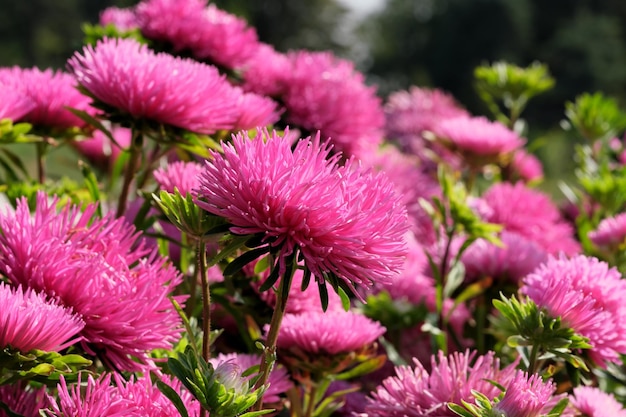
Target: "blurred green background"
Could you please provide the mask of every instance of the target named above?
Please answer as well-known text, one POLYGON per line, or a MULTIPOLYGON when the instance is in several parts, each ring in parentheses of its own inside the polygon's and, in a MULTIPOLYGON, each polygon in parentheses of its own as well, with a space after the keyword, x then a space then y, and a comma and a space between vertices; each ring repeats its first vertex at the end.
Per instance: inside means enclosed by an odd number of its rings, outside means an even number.
MULTIPOLYGON (((546 63, 558 83, 553 90, 533 100, 524 116, 530 124, 529 138, 538 148, 536 152, 544 160, 547 177, 563 176, 572 170, 570 147, 577 139, 574 133, 561 131, 558 124, 563 117, 564 103, 585 91, 602 91, 623 103, 626 95, 626 1, 615 0, 378 0, 380 8, 369 14, 360 9, 372 0, 351 1, 352 7, 347 6, 347 0, 215 0, 218 7, 244 17, 257 29, 260 39, 283 51, 291 49, 333 50, 339 56, 353 60, 368 77, 368 82, 378 84, 381 97, 413 85, 438 87, 451 93, 474 114, 486 113, 472 88, 472 71, 478 64, 504 60, 524 66, 536 60, 546 63)), ((128 7, 137 2, 128 0, 0 0, 0 66, 12 65, 63 68, 67 59, 82 45, 82 22, 96 23, 100 11, 109 6, 128 7)))

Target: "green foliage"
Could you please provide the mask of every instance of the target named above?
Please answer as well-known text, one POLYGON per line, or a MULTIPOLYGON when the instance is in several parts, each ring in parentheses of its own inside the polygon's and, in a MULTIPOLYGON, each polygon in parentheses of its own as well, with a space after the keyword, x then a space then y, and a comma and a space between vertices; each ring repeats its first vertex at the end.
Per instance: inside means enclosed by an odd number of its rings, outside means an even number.
POLYGON ((86 23, 81 26, 84 33, 84 39, 83 43, 87 45, 95 45, 100 40, 104 38, 132 38, 141 43, 147 43, 147 40, 142 36, 140 31, 138 28, 126 31, 120 31, 115 25, 111 24, 105 26, 86 23))
POLYGON ((372 319, 381 323, 389 332, 406 329, 422 323, 428 314, 428 310, 424 304, 416 305, 407 301, 399 300, 395 300, 390 297, 389 293, 384 290, 376 294, 371 294, 367 296, 365 304, 361 307, 364 314, 372 319))
POLYGON ((565 113, 569 121, 578 131, 584 138, 591 142, 602 139, 607 140, 622 132, 626 127, 626 115, 619 107, 615 99, 606 96, 600 92, 593 93, 595 94, 584 93, 578 96, 574 102, 567 102, 565 113))
POLYGON ((25 353, 8 347, 0 351, 0 385, 11 384, 21 380, 35 381, 41 383, 55 385, 58 381, 61 374, 67 379, 71 379, 72 375, 76 375, 78 371, 92 364, 91 361, 77 354, 62 354, 55 352, 47 352, 36 349, 25 353))
POLYGON ((202 238, 213 229, 226 223, 222 218, 216 216, 210 215, 195 204, 191 194, 187 194, 183 197, 177 188, 173 194, 166 191, 160 191, 158 197, 156 194, 152 194, 153 199, 164 214, 173 225, 183 232, 198 239, 202 238))

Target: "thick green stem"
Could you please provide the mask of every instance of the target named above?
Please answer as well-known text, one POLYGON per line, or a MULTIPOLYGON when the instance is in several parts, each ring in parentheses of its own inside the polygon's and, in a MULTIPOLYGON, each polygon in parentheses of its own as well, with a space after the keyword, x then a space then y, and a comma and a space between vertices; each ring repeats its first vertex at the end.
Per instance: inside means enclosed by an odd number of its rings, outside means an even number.
POLYGON ((43 184, 46 176, 45 171, 45 156, 47 145, 45 137, 43 142, 37 142, 36 145, 37 172, 37 177, 40 184, 43 184))
POLYGON ((133 128, 132 135, 132 140, 130 150, 130 154, 124 177, 124 181, 121 193, 119 197, 116 216, 121 217, 125 212, 131 185, 135 175, 135 171, 137 170, 138 164, 141 154, 143 143, 143 136, 141 131, 133 128))
POLYGON ((202 284, 203 321, 203 332, 202 355, 207 363, 210 358, 210 341, 211 319, 210 308, 211 304, 209 283, 208 282, 206 256, 206 244, 203 239, 198 239, 197 252, 197 270, 199 271, 202 284))
POLYGON ((529 363, 528 370, 529 375, 537 372, 537 359, 539 352, 539 345, 537 344, 533 344, 530 355, 529 359, 529 363))
POLYGON ((317 385, 316 383, 312 383, 306 388, 308 388, 306 393, 305 394, 308 398, 307 408, 306 410, 305 417, 312 417, 314 409, 315 403, 315 398, 317 389, 317 385))

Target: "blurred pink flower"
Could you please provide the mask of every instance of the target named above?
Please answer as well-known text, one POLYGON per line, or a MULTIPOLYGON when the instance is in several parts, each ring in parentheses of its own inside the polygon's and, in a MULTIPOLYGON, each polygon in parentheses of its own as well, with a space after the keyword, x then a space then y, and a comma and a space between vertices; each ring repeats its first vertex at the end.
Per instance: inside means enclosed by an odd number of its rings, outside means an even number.
POLYGON ((504 247, 499 247, 483 239, 476 240, 462 255, 462 261, 465 266, 466 274, 466 280, 470 282, 485 277, 490 277, 496 280, 518 284, 521 279, 530 273, 543 262, 547 260, 548 254, 539 244, 528 239, 517 233, 505 230, 499 235, 504 247))
POLYGON ((204 169, 202 164, 195 162, 189 162, 178 161, 169 163, 167 166, 155 170, 153 174, 155 179, 161 188, 169 193, 174 193, 176 187, 182 195, 189 194, 193 194, 193 190, 199 186, 200 182, 199 176, 204 169))
POLYGON ((214 63, 230 69, 241 67, 253 56, 259 46, 258 38, 255 29, 248 26, 246 21, 236 16, 219 9, 213 4, 206 5, 206 0, 145 0, 137 5, 136 12, 138 21, 143 35, 149 39, 167 42, 173 46, 175 52, 187 51, 195 58, 202 60, 209 59, 214 63))
POLYGON ((544 382, 540 375, 534 374, 529 376, 526 372, 521 371, 517 371, 511 382, 507 385, 505 394, 501 401, 495 404, 493 408, 495 415, 501 415, 509 417, 540 417, 551 410, 545 407, 550 404, 556 386, 551 380, 544 382))
POLYGON ((298 249, 305 265, 317 279, 323 282, 329 274, 335 275, 351 287, 355 284, 368 286, 375 282, 391 279, 401 266, 406 251, 403 236, 408 227, 405 210, 387 178, 359 168, 351 161, 341 167, 337 165, 339 154, 328 159, 330 145, 319 143, 319 135, 314 139, 301 139, 291 149, 292 137, 288 132, 283 138, 274 132, 263 130, 250 140, 244 132, 234 136, 232 143, 223 143, 224 154, 212 152, 213 160, 207 161, 205 171, 201 176, 197 205, 213 214, 226 218, 232 225, 231 232, 241 235, 260 234, 271 247, 281 247, 277 257, 282 272, 285 267, 285 259, 298 249))
POLYGON ((570 406, 576 410, 578 415, 583 415, 589 417, 626 417, 626 410, 621 403, 618 402, 613 395, 606 393, 595 387, 577 386, 573 391, 573 395, 569 396, 570 402, 570 406))
POLYGON ((94 46, 84 46, 82 53, 77 52, 68 62, 68 68, 74 75, 78 83, 99 101, 137 119, 146 119, 200 133, 210 134, 222 129, 232 129, 237 117, 237 102, 239 95, 219 73, 216 68, 192 60, 176 58, 164 53, 155 53, 132 39, 103 39, 94 46))
MULTIPOLYGON (((267 391, 263 394, 263 403, 276 403, 280 401, 280 395, 283 394, 293 386, 293 385, 286 370, 283 366, 279 365, 272 369, 268 379, 269 387, 267 391)), ((223 362, 231 361, 240 368, 240 374, 252 367, 260 364, 262 356, 254 354, 231 353, 229 354, 220 354, 209 361, 216 369, 223 362)), ((254 373, 245 379, 249 380, 255 375, 254 373)))
POLYGON ((46 351, 59 351, 71 345, 77 341, 74 337, 86 326, 82 319, 68 308, 63 307, 52 301, 48 301, 45 296, 28 289, 24 291, 22 287, 12 288, 0 281, 0 348, 10 347, 25 352, 35 349, 46 351))
POLYGON ((606 218, 600 222, 597 228, 588 234, 589 239, 597 246, 616 247, 624 243, 626 239, 626 213, 622 213, 612 217, 606 218))
POLYGON ((595 258, 579 255, 569 259, 563 256, 550 259, 525 278, 521 292, 529 296, 540 308, 544 308, 554 317, 560 317, 565 326, 572 328, 576 333, 588 338, 592 348, 588 352, 590 357, 598 366, 605 367, 607 362, 620 362, 619 354, 626 354, 626 305, 622 302, 626 296, 626 283, 615 268, 610 268, 608 264, 595 258))
POLYGON ((138 24, 136 14, 134 8, 127 8, 109 7, 101 11, 99 21, 100 25, 105 26, 110 24, 115 26, 118 30, 127 31, 138 28, 138 24))
POLYGON ((483 356, 477 356, 476 352, 455 352, 446 357, 442 352, 431 358, 431 370, 429 374, 420 361, 414 360, 415 367, 405 366, 396 366, 396 376, 385 379, 371 395, 365 409, 365 415, 372 417, 396 417, 457 416, 447 407, 448 403, 460 404, 464 401, 474 404, 473 391, 478 391, 490 398, 495 398, 500 390, 489 381, 494 381, 505 386, 512 380, 515 370, 515 363, 501 370, 499 360, 492 351, 483 356))
POLYGON ((238 104, 239 117, 235 123, 233 130, 248 130, 260 127, 271 125, 277 122, 280 118, 281 110, 278 109, 278 103, 267 97, 251 93, 245 93, 239 87, 235 87, 240 93, 238 104))
POLYGON ((291 66, 289 58, 284 54, 278 52, 270 45, 261 43, 252 57, 248 60, 242 70, 244 81, 242 87, 245 91, 249 91, 258 94, 274 97, 281 95, 285 89, 288 72, 284 71, 291 66))
MULTIPOLYGON (((30 212, 26 199, 19 199, 15 213, 0 214, 0 270, 13 285, 21 285, 55 298, 60 304, 72 308, 86 323, 79 335, 83 338, 80 345, 88 354, 97 356, 110 367, 126 370, 143 369, 150 361, 147 352, 159 348, 169 349, 178 338, 181 330, 181 320, 167 297, 181 280, 180 274, 154 251, 146 250, 138 240, 140 234, 122 218, 115 219, 112 214, 100 219, 95 216, 96 205, 87 205, 83 213, 77 206, 67 205, 57 213, 58 199, 49 200, 41 191, 37 196, 35 212, 30 212)), ((178 301, 183 303, 184 297, 177 296, 178 301)))
POLYGON ((570 224, 563 220, 558 209, 548 196, 536 190, 529 188, 519 181, 515 184, 505 183, 497 183, 490 187, 482 197, 490 209, 490 213, 483 220, 503 225, 504 230, 514 232, 537 243, 550 254, 556 254, 563 252, 568 255, 580 253, 581 249, 580 244, 574 239, 574 231, 570 224))
POLYGON ((356 351, 368 346, 374 342, 385 332, 385 328, 378 323, 361 314, 339 310, 324 312, 318 311, 310 311, 299 314, 285 314, 279 332, 277 343, 277 348, 288 350, 295 348, 309 354, 321 354, 334 355, 356 351))
POLYGON ((0 69, 0 86, 4 84, 5 88, 11 88, 18 91, 30 100, 34 105, 30 111, 22 117, 20 121, 30 122, 37 128, 50 128, 65 129, 84 126, 85 124, 82 120, 70 112, 66 107, 74 108, 94 115, 96 110, 90 107, 90 99, 76 89, 76 81, 72 75, 48 69, 44 71, 37 68, 26 69, 17 67, 0 69))
POLYGON ((472 117, 462 116, 442 120, 433 127, 433 132, 436 136, 455 149, 466 155, 493 157, 510 153, 524 146, 525 140, 521 138, 514 132, 499 122, 492 122, 483 117, 472 117))
POLYGON ((36 104, 31 98, 25 95, 16 87, 4 84, 0 79, 0 120, 10 118, 13 122, 17 122, 34 109, 36 104))
MULTIPOLYGON (((24 417, 41 417, 39 410, 46 408, 46 390, 45 386, 35 388, 29 385, 25 382, 14 382, 13 384, 0 386, 0 403, 8 406, 11 411, 17 415, 24 417)), ((0 410, 0 417, 8 417, 4 411, 0 410)))
POLYGON ((95 130, 91 138, 73 141, 72 145, 92 163, 104 169, 112 166, 120 155, 124 148, 129 148, 131 141, 131 133, 130 129, 119 127, 113 127, 109 130, 118 144, 113 143, 101 130, 95 130))
POLYGON ((543 178, 543 168, 540 160, 532 154, 527 152, 523 148, 517 150, 514 154, 510 164, 511 169, 515 175, 525 182, 531 182, 543 178))
POLYGON ((360 156, 362 152, 370 152, 382 143, 384 120, 384 115, 381 105, 381 100, 376 96, 375 87, 365 86, 363 75, 355 70, 353 63, 337 58, 330 53, 299 51, 290 53, 291 68, 284 69, 289 75, 287 79, 285 92, 282 97, 286 110, 286 121, 313 132, 320 131, 323 138, 330 138, 337 151, 343 152, 345 156, 360 156))

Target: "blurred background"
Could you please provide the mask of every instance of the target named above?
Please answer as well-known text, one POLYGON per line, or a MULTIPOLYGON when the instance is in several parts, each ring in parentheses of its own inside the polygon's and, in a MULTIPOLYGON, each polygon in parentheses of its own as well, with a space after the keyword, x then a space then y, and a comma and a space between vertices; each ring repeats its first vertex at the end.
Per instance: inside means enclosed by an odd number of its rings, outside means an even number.
MULTIPOLYGON (((329 50, 356 63, 358 69, 367 75, 368 83, 378 85, 379 94, 384 98, 391 92, 414 85, 440 88, 452 94, 474 114, 487 114, 472 87, 472 69, 481 64, 503 59, 522 66, 538 61, 546 63, 557 82, 554 89, 532 101, 524 115, 530 126, 529 138, 535 145, 535 151, 544 162, 547 177, 558 175, 571 169, 571 159, 563 156, 577 139, 575 133, 560 130, 559 123, 563 117, 564 103, 584 92, 601 91, 623 103, 626 95, 626 2, 619 0, 308 0, 213 0, 220 8, 244 17, 257 29, 260 39, 275 46, 280 52, 292 49, 329 50)), ((61 68, 82 42, 81 23, 97 23, 99 12, 109 6, 128 7, 137 2, 128 0, 0 0, 0 66, 16 65, 61 68)))

